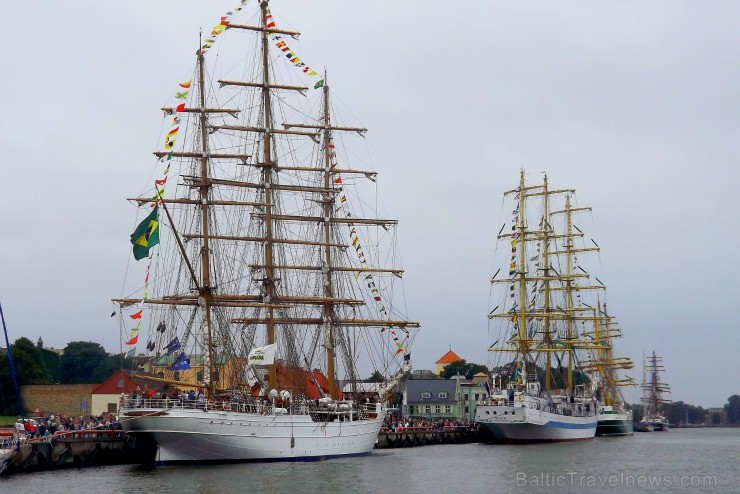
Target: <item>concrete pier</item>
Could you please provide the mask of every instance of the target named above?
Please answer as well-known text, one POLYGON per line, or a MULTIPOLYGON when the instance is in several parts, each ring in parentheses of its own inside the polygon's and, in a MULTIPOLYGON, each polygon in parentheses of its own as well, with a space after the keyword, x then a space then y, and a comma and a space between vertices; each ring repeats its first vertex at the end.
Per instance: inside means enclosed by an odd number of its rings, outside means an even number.
POLYGON ((434 444, 459 444, 475 442, 481 442, 482 433, 478 430, 469 428, 445 428, 441 430, 435 430, 431 428, 410 428, 396 431, 385 430, 381 430, 376 447, 377 449, 420 446, 434 444))
POLYGON ((49 437, 35 440, 25 441, 18 445, 0 462, 0 475, 29 472, 61 468, 141 463, 142 457, 150 454, 153 460, 153 453, 144 445, 137 444, 135 440, 129 437, 122 431, 95 430, 67 432, 49 437))

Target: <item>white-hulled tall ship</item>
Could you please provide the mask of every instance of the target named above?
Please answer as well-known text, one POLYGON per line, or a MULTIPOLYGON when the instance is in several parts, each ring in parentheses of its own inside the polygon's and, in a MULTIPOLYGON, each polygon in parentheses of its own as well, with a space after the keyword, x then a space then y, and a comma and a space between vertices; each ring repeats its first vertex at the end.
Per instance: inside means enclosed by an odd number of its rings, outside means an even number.
POLYGON ((660 374, 665 370, 662 363, 662 358, 656 355, 654 350, 647 360, 643 354, 643 395, 642 399, 643 409, 643 417, 640 422, 639 426, 644 430, 649 431, 669 431, 669 423, 665 415, 665 407, 672 402, 666 395, 670 394, 670 387, 660 379, 660 374))
POLYGON ((597 426, 597 402, 594 396, 594 382, 589 382, 581 368, 579 357, 586 350, 596 350, 599 346, 587 332, 586 322, 595 323, 609 318, 596 312, 596 303, 587 304, 587 294, 604 288, 601 282, 593 283, 579 256, 599 248, 575 244, 584 234, 573 222, 574 214, 590 208, 573 207, 571 203, 575 191, 571 189, 554 190, 549 187, 546 175, 542 184, 527 185, 522 170, 519 187, 504 194, 515 198, 511 232, 503 233, 506 223, 499 232, 498 239, 506 241, 506 252, 512 250, 506 276, 499 276, 500 268, 490 281, 496 285, 504 285, 507 289, 488 318, 498 323, 498 337, 490 349, 507 372, 514 372, 504 389, 496 390, 486 402, 476 408, 476 422, 486 429, 494 441, 509 442, 539 442, 580 440, 594 438, 597 426), (514 354, 513 362, 503 356, 514 354))
POLYGON ((607 315, 606 304, 597 303, 599 314, 605 316, 594 321, 593 337, 598 346, 592 353, 592 358, 584 363, 583 367, 597 383, 597 394, 599 406, 597 413, 598 420, 596 432, 596 436, 625 436, 634 434, 632 410, 628 409, 625 401, 620 391, 620 387, 637 385, 632 377, 619 375, 618 371, 634 368, 633 362, 628 357, 615 357, 613 353, 613 339, 622 336, 621 330, 617 327, 615 322, 607 315))
POLYGON ((251 15, 241 5, 226 14, 198 50, 192 78, 180 84, 176 95, 179 105, 163 109, 172 122, 158 156, 162 170, 152 187, 133 199, 147 217, 130 237, 143 281, 128 296, 117 299, 130 357, 137 360, 137 374, 156 386, 121 398, 120 420, 126 432, 152 445, 157 464, 318 459, 371 453, 387 410, 385 401, 410 369, 410 331, 420 325, 405 318, 397 252, 396 221, 379 218, 368 196, 375 198, 375 173, 353 145, 367 129, 344 124, 332 105, 327 75, 310 68, 291 48, 300 33, 278 28, 266 0, 261 0, 251 15), (378 394, 366 394, 359 384, 368 375, 385 377, 378 394), (208 63, 206 56, 218 37, 219 57, 208 63), (246 25, 234 22, 236 14, 252 16, 246 25), (227 69, 226 77, 216 80, 210 75, 227 69), (243 54, 234 60, 230 47, 243 54))

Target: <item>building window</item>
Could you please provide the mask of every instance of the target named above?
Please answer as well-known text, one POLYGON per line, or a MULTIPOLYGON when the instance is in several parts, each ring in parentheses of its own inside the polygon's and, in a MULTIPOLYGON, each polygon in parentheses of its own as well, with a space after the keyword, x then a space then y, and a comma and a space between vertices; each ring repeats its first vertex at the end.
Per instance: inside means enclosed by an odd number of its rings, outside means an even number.
POLYGON ((450 414, 452 413, 451 406, 447 405, 449 406, 445 406, 445 414, 450 414))
POLYGON ((123 388, 124 384, 124 382, 122 378, 117 381, 117 387, 119 388, 123 388))
POLYGON ((475 401, 477 402, 479 399, 479 394, 477 393, 475 393, 475 401))
POLYGON ((413 405, 409 405, 409 414, 413 414, 414 412, 414 407, 413 405))
POLYGON ((439 406, 435 406, 435 414, 439 415, 441 411, 441 407, 439 406))
POLYGON ((466 393, 464 395, 464 401, 468 401, 469 399, 469 395, 470 394, 466 393))
POLYGON ((198 371, 196 374, 196 381, 198 382, 202 382, 203 380, 203 371, 198 371))
POLYGON ((429 392, 423 392, 421 396, 423 398, 421 399, 426 399, 431 398, 431 393, 429 392))
POLYGON ((158 372, 157 375, 157 377, 162 378, 164 378, 164 372, 158 372))
POLYGON ((429 406, 425 406, 425 414, 430 414, 431 412, 431 407, 429 406))
POLYGON ((465 407, 465 413, 468 414, 469 412, 469 407, 467 404, 465 407))
POLYGON ((175 371, 174 374, 174 380, 179 381, 180 379, 180 375, 179 371, 175 371))
POLYGON ((445 392, 439 392, 438 394, 438 398, 442 399, 446 399, 448 396, 449 395, 445 392))

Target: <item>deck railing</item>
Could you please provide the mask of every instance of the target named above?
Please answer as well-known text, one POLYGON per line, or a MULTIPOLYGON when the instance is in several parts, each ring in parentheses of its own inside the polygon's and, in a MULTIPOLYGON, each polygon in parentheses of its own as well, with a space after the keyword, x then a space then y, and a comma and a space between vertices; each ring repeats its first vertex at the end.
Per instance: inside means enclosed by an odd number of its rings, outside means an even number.
MULTIPOLYGON (((307 400, 299 400, 293 404, 273 403, 247 403, 235 401, 220 400, 199 400, 163 398, 151 399, 139 397, 135 398, 124 398, 121 402, 121 408, 132 409, 138 408, 151 410, 186 409, 195 409, 209 411, 222 411, 267 414, 307 414, 311 413, 328 414, 358 413, 354 407, 349 409, 335 410, 312 409, 307 400)), ((377 403, 362 404, 360 408, 365 414, 378 413, 383 409, 377 403)))

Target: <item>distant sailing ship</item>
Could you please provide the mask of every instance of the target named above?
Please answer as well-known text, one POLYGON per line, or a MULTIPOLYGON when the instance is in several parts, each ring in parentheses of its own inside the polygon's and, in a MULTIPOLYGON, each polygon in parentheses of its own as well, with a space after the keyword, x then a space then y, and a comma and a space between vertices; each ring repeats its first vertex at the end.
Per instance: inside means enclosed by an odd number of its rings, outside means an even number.
POLYGON ((499 232, 498 239, 506 242, 506 251, 511 250, 511 257, 507 267, 508 276, 499 277, 500 269, 495 273, 491 282, 508 288, 489 315, 490 319, 501 322, 497 340, 489 349, 498 356, 514 354, 514 361, 508 364, 513 375, 505 389, 495 390, 487 401, 476 408, 476 422, 486 429, 494 440, 506 442, 531 442, 566 441, 594 438, 597 425, 597 402, 594 396, 594 382, 586 382, 579 358, 587 350, 597 350, 598 346, 587 328, 609 320, 608 316, 598 313, 595 300, 591 306, 587 301, 588 292, 604 289, 603 284, 590 282, 591 277, 579 260, 579 255, 598 250, 598 246, 577 246, 575 240, 585 235, 573 222, 574 214, 591 208, 574 207, 571 202, 575 191, 571 189, 551 190, 546 175, 542 184, 527 185, 523 169, 518 187, 505 193, 507 197, 515 197, 511 232, 503 233, 506 223, 499 232))
POLYGON ((277 28, 267 0, 261 0, 252 25, 238 24, 230 20, 241 7, 227 13, 198 51, 193 78, 180 84, 177 106, 163 109, 174 118, 162 151, 155 152, 165 169, 148 196, 130 198, 149 214, 132 236, 135 258, 148 261, 144 283, 127 297, 116 299, 124 322, 135 326, 125 337, 130 356, 139 362, 138 373, 163 386, 154 397, 143 392, 122 399, 121 420, 124 430, 155 447, 157 463, 317 459, 371 453, 387 410, 384 402, 411 369, 409 332, 420 326, 404 317, 395 231, 397 221, 378 218, 373 206, 375 194, 375 172, 362 166, 361 153, 351 150, 352 135, 363 135, 366 129, 337 124, 326 75, 309 68, 289 46, 300 33, 277 28), (248 58, 224 63, 224 52, 213 66, 206 64, 205 53, 226 30, 253 36, 253 40, 239 39, 239 50, 251 49, 248 58), (362 376, 376 372, 385 377, 376 394, 368 394, 361 384, 362 376), (243 70, 235 79, 211 80, 209 75, 224 67, 243 70), (145 357, 135 356, 139 336, 146 345, 145 357), (184 137, 185 146, 176 146, 176 136, 184 137), (334 137, 347 133, 339 143, 334 137), (278 74, 289 80, 275 81, 278 74))
POLYGON ((618 371, 634 368, 633 362, 628 357, 615 357, 613 353, 613 338, 621 336, 621 330, 615 326, 615 322, 607 315, 606 304, 597 303, 598 312, 605 317, 595 322, 592 335, 598 347, 592 352, 592 359, 584 363, 584 369, 588 370, 596 381, 599 406, 597 414, 598 418, 596 436, 621 436, 634 434, 632 410, 628 409, 620 390, 624 386, 636 386, 635 380, 630 377, 619 375, 618 371))
POLYGON ((660 375, 664 370, 662 363, 662 358, 656 355, 655 351, 646 359, 643 354, 643 363, 644 367, 642 388, 643 392, 642 402, 643 406, 643 416, 639 425, 641 429, 649 431, 667 431, 669 428, 669 424, 665 414, 665 406, 671 403, 670 399, 665 396, 671 392, 669 386, 661 380, 660 375))

